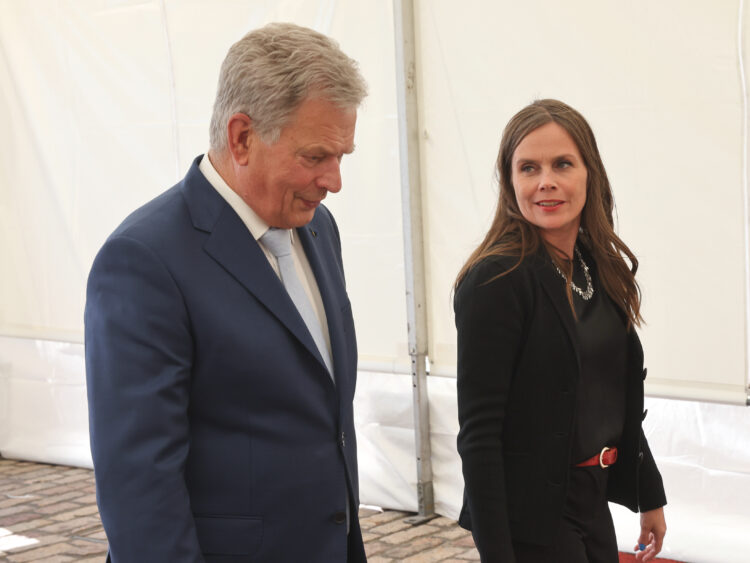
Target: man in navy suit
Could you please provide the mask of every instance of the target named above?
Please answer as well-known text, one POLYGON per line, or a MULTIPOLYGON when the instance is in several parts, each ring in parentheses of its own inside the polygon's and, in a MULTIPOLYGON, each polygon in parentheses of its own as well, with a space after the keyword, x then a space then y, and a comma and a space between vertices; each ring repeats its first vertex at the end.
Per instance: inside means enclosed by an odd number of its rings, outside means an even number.
POLYGON ((339 234, 335 222, 321 200, 341 189, 340 161, 353 150, 356 112, 367 90, 356 64, 332 40, 314 31, 289 24, 271 24, 250 33, 230 48, 221 70, 210 134, 210 152, 197 158, 182 181, 129 216, 108 239, 95 259, 88 281, 85 328, 91 442, 100 511, 113 563, 365 562, 365 554, 357 516, 358 498, 356 447, 352 409, 357 362, 354 327, 343 274, 339 234), (266 233, 276 233, 290 250, 283 259, 266 241, 266 233))

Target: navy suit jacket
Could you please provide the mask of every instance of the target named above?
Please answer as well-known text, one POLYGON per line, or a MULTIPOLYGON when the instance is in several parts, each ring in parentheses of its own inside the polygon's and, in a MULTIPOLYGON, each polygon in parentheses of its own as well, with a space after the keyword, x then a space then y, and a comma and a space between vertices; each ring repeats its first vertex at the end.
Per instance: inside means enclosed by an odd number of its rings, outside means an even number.
POLYGON ((356 509, 358 502, 356 447, 352 409, 357 363, 356 341, 350 303, 346 292, 337 227, 327 208, 320 206, 311 222, 297 231, 318 284, 326 312, 336 381, 334 385, 310 334, 275 272, 243 222, 199 171, 199 156, 181 182, 129 216, 111 235, 95 259, 88 281, 85 321, 86 362, 91 440, 99 506, 113 562, 346 562, 348 538, 355 549, 349 561, 364 560, 356 509), (352 534, 347 538, 345 511, 348 491, 352 534))

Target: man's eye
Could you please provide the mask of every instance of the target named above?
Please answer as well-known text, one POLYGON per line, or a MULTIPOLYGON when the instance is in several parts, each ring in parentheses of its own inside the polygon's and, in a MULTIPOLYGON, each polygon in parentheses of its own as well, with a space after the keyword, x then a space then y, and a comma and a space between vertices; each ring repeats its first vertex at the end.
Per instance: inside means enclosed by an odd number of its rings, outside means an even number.
POLYGON ((305 157, 309 162, 313 163, 317 163, 323 160, 322 156, 313 155, 309 155, 305 157))

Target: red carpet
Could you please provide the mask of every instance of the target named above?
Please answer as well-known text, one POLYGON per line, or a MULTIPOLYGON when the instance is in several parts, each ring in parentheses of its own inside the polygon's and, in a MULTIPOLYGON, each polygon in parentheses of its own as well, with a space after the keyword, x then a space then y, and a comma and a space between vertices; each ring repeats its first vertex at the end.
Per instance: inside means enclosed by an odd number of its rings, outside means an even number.
MULTIPOLYGON (((632 563, 636 561, 634 555, 629 553, 624 553, 620 552, 619 557, 619 563, 632 563)), ((684 563, 686 562, 681 562, 670 559, 657 558, 651 561, 662 563, 684 563)))

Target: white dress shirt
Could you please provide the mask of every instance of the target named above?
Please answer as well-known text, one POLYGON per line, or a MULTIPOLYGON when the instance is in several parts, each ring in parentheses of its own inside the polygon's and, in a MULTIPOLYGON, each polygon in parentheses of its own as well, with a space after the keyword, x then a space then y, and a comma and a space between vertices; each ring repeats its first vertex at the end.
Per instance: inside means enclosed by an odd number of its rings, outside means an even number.
MULTIPOLYGON (((267 249, 259 239, 265 234, 269 227, 241 197, 231 188, 215 169, 206 153, 201 160, 199 168, 209 182, 238 215, 258 243, 276 274, 280 277, 277 261, 273 254, 267 249)), ((292 244, 292 254, 296 271, 320 324, 330 358, 333 358, 331 348, 326 315, 318 285, 301 243, 300 243, 295 229, 288 229, 292 244)))

